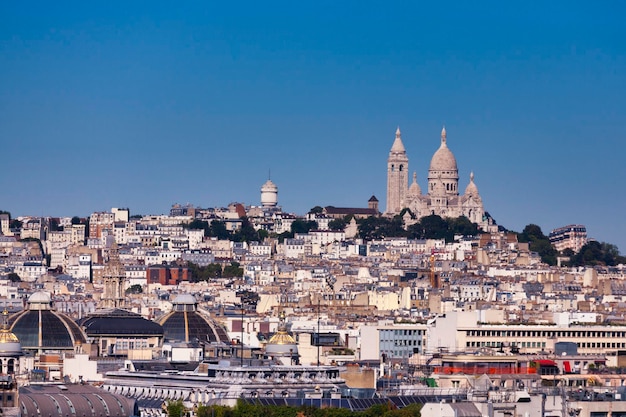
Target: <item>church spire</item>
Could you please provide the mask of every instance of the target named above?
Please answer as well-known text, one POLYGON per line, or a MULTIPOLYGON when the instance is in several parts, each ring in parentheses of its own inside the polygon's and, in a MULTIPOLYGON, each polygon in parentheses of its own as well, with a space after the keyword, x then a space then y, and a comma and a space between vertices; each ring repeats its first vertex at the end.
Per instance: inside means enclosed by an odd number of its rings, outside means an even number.
POLYGON ((392 154, 393 153, 402 153, 406 152, 401 138, 401 132, 399 127, 398 127, 395 134, 395 139, 391 149, 392 154))
POLYGON ((446 132, 445 125, 444 125, 441 132, 441 141, 442 145, 446 144, 447 140, 447 136, 446 132))
POLYGON ((404 202, 408 189, 408 158, 402 141, 400 128, 398 127, 395 134, 395 139, 391 148, 387 162, 387 208, 386 213, 393 214, 397 214, 402 210, 404 202))

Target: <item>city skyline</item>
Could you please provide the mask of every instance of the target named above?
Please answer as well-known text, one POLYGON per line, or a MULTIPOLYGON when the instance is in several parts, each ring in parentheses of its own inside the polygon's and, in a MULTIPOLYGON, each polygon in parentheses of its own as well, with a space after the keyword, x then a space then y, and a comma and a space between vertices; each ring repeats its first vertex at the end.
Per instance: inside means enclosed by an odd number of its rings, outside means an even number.
POLYGON ((173 8, 165 3, 88 5, 79 3, 66 7, 41 3, 35 9, 18 4, 0 4, 0 137, 5 157, 0 183, 4 190, 1 209, 19 215, 84 216, 113 207, 129 207, 134 214, 165 214, 174 202, 204 207, 224 206, 233 201, 259 205, 261 186, 270 175, 279 189, 278 202, 286 211, 303 214, 315 205, 364 206, 373 193, 385 207, 386 159, 398 126, 419 185, 425 189, 429 160, 438 147, 441 128, 446 125, 449 147, 458 159, 460 182, 464 187, 473 171, 485 208, 502 226, 519 231, 528 223, 540 224, 544 232, 568 224, 585 224, 590 237, 626 248, 626 228, 621 216, 626 200, 621 182, 626 176, 624 164, 626 61, 625 31, 619 19, 626 6, 616 2, 594 7, 582 2, 557 2, 538 8, 522 3, 504 6, 500 3, 427 5, 406 3, 278 4, 271 9, 251 3, 237 9, 224 5, 192 4, 173 8))

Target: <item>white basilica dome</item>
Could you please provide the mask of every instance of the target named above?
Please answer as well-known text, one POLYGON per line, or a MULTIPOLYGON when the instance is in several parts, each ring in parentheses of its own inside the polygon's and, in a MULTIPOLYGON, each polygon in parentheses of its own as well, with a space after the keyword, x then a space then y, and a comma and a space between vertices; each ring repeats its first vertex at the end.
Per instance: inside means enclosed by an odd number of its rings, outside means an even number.
POLYGON ((447 146, 446 132, 444 127, 441 134, 441 144, 439 148, 432 157, 430 165, 430 171, 458 171, 457 164, 456 160, 453 154, 447 146))

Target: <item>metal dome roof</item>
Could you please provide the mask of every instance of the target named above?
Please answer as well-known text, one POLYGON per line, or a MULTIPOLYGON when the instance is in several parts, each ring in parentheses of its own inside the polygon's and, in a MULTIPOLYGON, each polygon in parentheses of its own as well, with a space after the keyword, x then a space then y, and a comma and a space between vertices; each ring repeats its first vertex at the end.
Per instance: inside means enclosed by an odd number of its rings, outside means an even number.
POLYGON ((230 340, 226 332, 220 324, 196 311, 186 311, 172 311, 159 320, 159 323, 163 329, 164 340, 173 341, 191 342, 197 339, 199 342, 218 342, 229 343, 230 340))
POLYGON ((85 343, 86 339, 80 327, 70 318, 60 313, 50 310, 25 310, 13 316, 8 320, 11 325, 11 329, 21 343, 23 349, 50 349, 73 350, 75 345, 85 343))
POLYGON ((119 335, 139 335, 162 336, 164 332, 162 326, 135 313, 119 309, 113 309, 98 312, 86 318, 80 323, 88 336, 119 335))
POLYGON ((41 304, 48 304, 52 301, 51 300, 50 294, 44 291, 37 291, 29 296, 27 303, 32 304, 38 303, 41 304))

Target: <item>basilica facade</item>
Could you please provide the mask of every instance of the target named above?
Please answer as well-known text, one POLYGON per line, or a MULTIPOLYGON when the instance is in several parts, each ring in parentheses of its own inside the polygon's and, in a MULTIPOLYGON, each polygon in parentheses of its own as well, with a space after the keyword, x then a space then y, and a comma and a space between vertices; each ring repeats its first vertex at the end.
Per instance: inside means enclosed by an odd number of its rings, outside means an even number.
POLYGON ((482 226, 486 225, 487 220, 485 214, 483 203, 474 180, 474 173, 470 174, 469 184, 466 186, 464 194, 459 194, 459 177, 457 163, 454 155, 448 147, 445 126, 441 133, 441 145, 432 157, 428 173, 427 193, 423 193, 417 181, 417 175, 413 172, 412 181, 409 187, 408 180, 408 171, 409 161, 402 141, 400 129, 397 129, 394 141, 389 154, 387 166, 387 206, 385 214, 394 215, 399 213, 406 208, 410 210, 418 221, 422 216, 437 215, 444 218, 453 218, 465 216, 472 222, 482 226))

